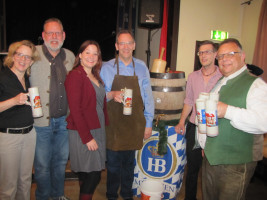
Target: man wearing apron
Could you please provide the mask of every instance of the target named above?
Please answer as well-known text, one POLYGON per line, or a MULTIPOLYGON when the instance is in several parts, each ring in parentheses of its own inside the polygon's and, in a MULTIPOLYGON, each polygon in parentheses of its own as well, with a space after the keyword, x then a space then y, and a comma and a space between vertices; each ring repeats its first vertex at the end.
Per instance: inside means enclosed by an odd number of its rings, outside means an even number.
POLYGON ((132 54, 135 49, 135 42, 131 33, 124 29, 117 34, 115 46, 119 53, 117 57, 105 63, 102 68, 100 75, 105 84, 105 88, 108 102, 107 105, 110 122, 106 130, 107 138, 107 191, 106 195, 109 200, 116 200, 118 197, 118 190, 120 186, 120 194, 124 200, 132 200, 133 198, 132 185, 134 177, 134 172, 135 150, 141 149, 143 144, 143 139, 146 139, 150 137, 152 133, 152 125, 154 114, 154 102, 150 82, 150 78, 148 69, 143 61, 133 58, 132 54), (125 88, 133 90, 132 103, 132 115, 123 115, 123 92, 120 90, 125 88))

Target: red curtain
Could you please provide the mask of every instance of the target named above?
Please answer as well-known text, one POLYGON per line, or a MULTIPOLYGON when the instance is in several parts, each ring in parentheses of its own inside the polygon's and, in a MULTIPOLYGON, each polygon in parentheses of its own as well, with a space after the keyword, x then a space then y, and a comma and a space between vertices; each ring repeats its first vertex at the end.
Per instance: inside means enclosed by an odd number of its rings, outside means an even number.
POLYGON ((254 55, 253 60, 253 64, 263 69, 264 71, 263 75, 262 73, 262 77, 267 83, 267 36, 266 38, 267 32, 267 0, 263 0, 261 11, 259 19, 257 36, 256 41, 254 55))
POLYGON ((164 48, 165 48, 164 54, 163 55, 162 60, 165 60, 166 62, 166 56, 167 40, 167 32, 168 16, 168 0, 164 0, 163 17, 163 22, 161 32, 160 42, 159 55, 159 57, 161 53, 161 49, 164 48))

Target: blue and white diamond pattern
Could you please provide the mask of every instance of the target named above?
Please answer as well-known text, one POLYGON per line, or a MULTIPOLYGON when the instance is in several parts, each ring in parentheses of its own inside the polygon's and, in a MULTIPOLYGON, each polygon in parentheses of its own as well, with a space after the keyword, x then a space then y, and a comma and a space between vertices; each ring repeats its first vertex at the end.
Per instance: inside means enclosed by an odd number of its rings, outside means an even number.
MULTIPOLYGON (((135 160, 136 164, 134 173, 134 178, 133 189, 134 195, 140 197, 141 191, 140 184, 146 179, 150 179, 152 178, 156 180, 162 181, 164 186, 164 191, 163 193, 164 197, 163 199, 175 200, 176 196, 180 189, 182 185, 182 183, 184 172, 184 168, 186 164, 186 144, 184 136, 180 135, 176 133, 173 126, 168 126, 166 127, 168 134, 168 148, 171 148, 175 155, 173 155, 172 158, 176 159, 177 160, 176 164, 169 160, 166 160, 166 164, 167 166, 170 162, 174 166, 172 166, 168 168, 175 169, 173 173, 170 177, 165 178, 157 177, 148 177, 146 173, 144 173, 144 169, 142 169, 142 163, 148 161, 144 160, 149 158, 143 158, 140 163, 139 161, 138 163, 138 151, 136 151, 136 158, 135 160)), ((158 138, 159 133, 155 131, 153 131, 151 136, 158 138)), ((145 149, 144 148, 139 151, 144 151, 145 149)), ((145 147, 146 141, 145 140, 143 147, 144 145, 145 147)), ((168 158, 172 157, 168 156, 168 158)))

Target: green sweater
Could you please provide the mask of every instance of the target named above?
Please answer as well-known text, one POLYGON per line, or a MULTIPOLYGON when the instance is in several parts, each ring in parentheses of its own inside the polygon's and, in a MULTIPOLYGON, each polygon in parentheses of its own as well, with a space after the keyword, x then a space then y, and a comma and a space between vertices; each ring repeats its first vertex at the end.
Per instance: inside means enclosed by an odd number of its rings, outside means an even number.
MULTIPOLYGON (((230 124, 230 120, 223 118, 218 119, 219 131, 219 135, 216 137, 207 137, 205 149, 205 154, 208 160, 211 165, 228 164, 241 164, 253 161, 252 160, 253 152, 253 135, 240 130, 235 128, 230 124)), ((220 90, 220 96, 219 101, 220 101, 229 105, 241 108, 246 108, 246 101, 248 92, 253 82, 255 81, 256 77, 250 75, 248 71, 246 70, 236 77, 227 81, 226 85, 222 86, 220 90)))

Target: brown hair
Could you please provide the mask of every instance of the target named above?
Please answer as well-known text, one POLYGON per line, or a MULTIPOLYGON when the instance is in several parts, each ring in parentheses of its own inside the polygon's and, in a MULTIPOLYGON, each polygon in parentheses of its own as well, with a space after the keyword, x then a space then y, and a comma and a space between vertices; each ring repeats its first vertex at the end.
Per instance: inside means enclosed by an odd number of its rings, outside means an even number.
POLYGON ((205 40, 201 42, 199 46, 199 48, 204 45, 208 45, 208 44, 212 45, 213 49, 213 52, 215 52, 219 49, 217 49, 217 44, 209 40, 205 40))
POLYGON ((123 30, 125 29, 121 30, 117 33, 116 38, 116 44, 118 41, 118 39, 121 34, 130 34, 130 35, 135 43, 134 35, 133 37, 132 31, 131 33, 129 30, 123 30))
POLYGON ((100 76, 100 72, 102 65, 102 57, 100 47, 98 43, 96 41, 92 40, 87 40, 83 42, 80 47, 75 58, 75 60, 73 68, 74 69, 81 65, 80 60, 79 54, 83 52, 89 45, 95 45, 97 47, 98 55, 98 60, 96 64, 92 69, 92 73, 98 81, 99 81, 103 84, 104 84, 100 76))

